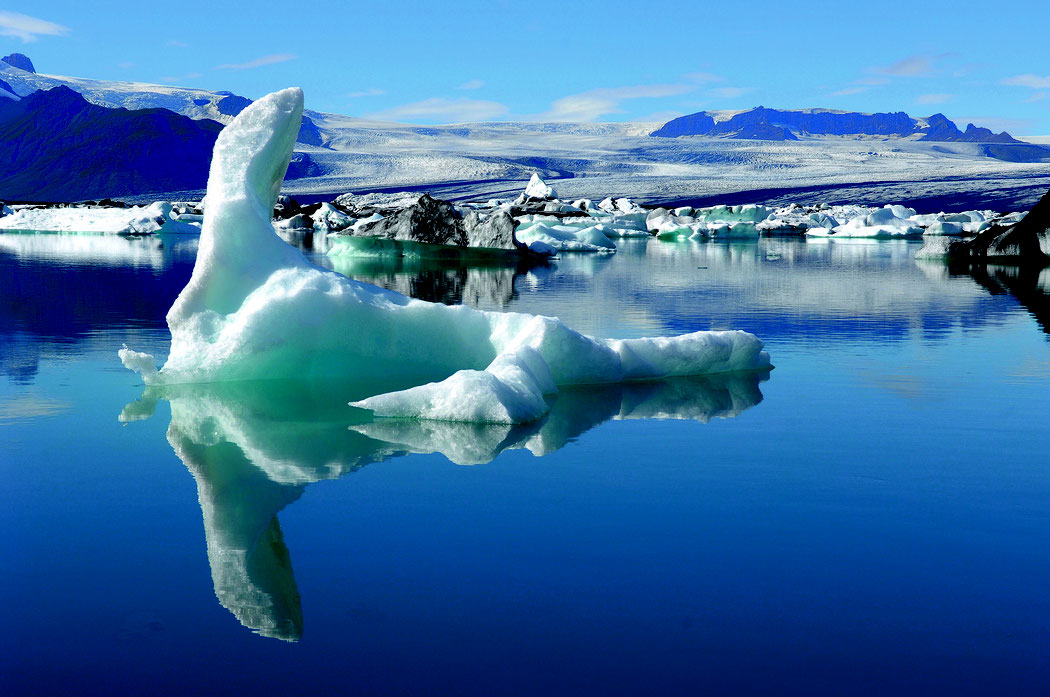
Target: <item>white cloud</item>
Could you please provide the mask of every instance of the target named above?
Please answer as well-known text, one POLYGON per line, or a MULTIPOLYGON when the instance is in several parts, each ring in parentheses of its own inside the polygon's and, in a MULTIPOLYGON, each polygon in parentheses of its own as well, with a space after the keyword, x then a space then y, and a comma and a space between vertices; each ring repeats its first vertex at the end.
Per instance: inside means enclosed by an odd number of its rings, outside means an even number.
POLYGON ((853 86, 830 93, 834 96, 844 96, 862 93, 867 91, 872 88, 866 86, 853 86))
POLYGON ((367 115, 370 119, 414 122, 419 120, 438 121, 445 123, 459 123, 491 120, 506 115, 509 111, 506 105, 492 101, 438 97, 396 107, 367 115))
POLYGON ((1040 76, 1032 74, 1024 74, 1003 79, 1002 84, 1007 85, 1028 87, 1034 89, 1050 89, 1050 76, 1040 76))
POLYGON ((929 94, 924 94, 919 96, 916 100, 918 104, 940 104, 948 101, 955 97, 954 95, 941 93, 933 93, 929 94))
POLYGON ((737 98, 753 91, 753 88, 747 87, 723 87, 713 89, 709 92, 714 96, 724 99, 732 99, 737 98))
POLYGON ((347 93, 346 96, 353 99, 380 96, 386 94, 386 91, 378 88, 369 88, 369 89, 347 93))
POLYGON ((18 38, 24 43, 36 41, 41 36, 63 36, 71 31, 68 27, 15 12, 5 11, 0 11, 0 36, 10 36, 18 38))
POLYGON ((130 69, 134 67, 135 63, 128 61, 117 63, 117 67, 123 69, 130 69))
POLYGON ((462 90, 474 90, 482 88, 485 84, 482 80, 478 79, 472 79, 458 86, 457 89, 462 90))
POLYGON ((620 106, 621 102, 634 99, 669 97, 687 93, 698 89, 694 84, 660 84, 607 88, 599 88, 561 98, 553 102, 549 111, 540 116, 540 120, 563 121, 592 121, 609 114, 624 113, 620 106))
POLYGON ((216 70, 243 70, 256 68, 292 60, 298 57, 293 54, 271 54, 244 63, 234 64, 223 64, 215 67, 216 70))

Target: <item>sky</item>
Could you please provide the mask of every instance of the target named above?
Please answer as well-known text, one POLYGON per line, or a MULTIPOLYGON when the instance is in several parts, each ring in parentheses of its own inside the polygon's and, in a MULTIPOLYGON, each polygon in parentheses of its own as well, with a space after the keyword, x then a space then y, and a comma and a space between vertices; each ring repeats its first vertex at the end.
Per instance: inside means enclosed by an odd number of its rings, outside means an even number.
POLYGON ((1043 0, 1004 0, 994 3, 886 0, 874 4, 816 0, 796 4, 750 0, 715 2, 606 0, 602 2, 546 1, 426 2, 383 0, 365 3, 316 0, 306 3, 187 1, 161 4, 112 0, 104 3, 34 0, 0 8, 0 56, 17 51, 29 56, 40 73, 104 79, 150 82, 229 91, 253 98, 292 84, 304 87, 310 109, 386 120, 417 123, 523 120, 590 121, 662 121, 699 110, 820 107, 857 111, 904 111, 916 117, 942 112, 963 127, 969 122, 1018 135, 1050 135, 1050 49, 1038 37, 1050 23, 1050 4, 1043 0))

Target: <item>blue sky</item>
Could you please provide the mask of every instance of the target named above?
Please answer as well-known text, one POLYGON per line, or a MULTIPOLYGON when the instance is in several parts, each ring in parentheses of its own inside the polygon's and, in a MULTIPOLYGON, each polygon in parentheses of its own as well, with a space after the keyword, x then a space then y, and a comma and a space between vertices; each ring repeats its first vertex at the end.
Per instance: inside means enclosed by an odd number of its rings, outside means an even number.
POLYGON ((234 92, 253 98, 288 85, 303 86, 310 109, 418 123, 526 119, 601 121, 661 120, 704 109, 739 109, 760 105, 783 108, 823 107, 862 111, 905 111, 915 116, 942 112, 964 125, 969 121, 1016 134, 1050 135, 1050 52, 1032 28, 1050 26, 1050 6, 1044 1, 982 3, 980 12, 973 4, 890 0, 871 5, 817 0, 796 5, 746 0, 730 2, 549 2, 545 0, 442 3, 383 0, 377 2, 241 3, 192 0, 166 5, 118 0, 103 3, 36 0, 0 9, 0 51, 27 53, 42 73, 117 80, 160 82, 234 92))

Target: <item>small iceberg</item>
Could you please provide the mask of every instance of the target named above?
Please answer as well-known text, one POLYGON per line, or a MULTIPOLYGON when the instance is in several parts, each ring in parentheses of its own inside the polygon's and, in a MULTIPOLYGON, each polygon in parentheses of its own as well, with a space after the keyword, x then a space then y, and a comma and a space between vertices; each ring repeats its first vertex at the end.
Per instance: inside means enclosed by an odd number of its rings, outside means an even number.
POLYGON ((676 337, 618 340, 587 337, 553 318, 515 313, 487 312, 414 300, 316 267, 276 235, 270 220, 302 120, 303 92, 292 87, 256 101, 239 114, 222 132, 215 144, 197 260, 190 280, 166 315, 172 339, 167 362, 158 371, 154 357, 125 348, 118 353, 126 366, 141 373, 146 384, 219 382, 245 380, 388 377, 416 387, 354 401, 378 415, 492 423, 522 423, 536 420, 550 411, 546 397, 562 385, 615 383, 681 376, 768 369, 770 360, 757 336, 741 331, 697 332, 676 337))
POLYGON ((46 207, 19 207, 0 218, 0 231, 28 231, 70 233, 139 234, 195 234, 200 232, 200 226, 191 221, 195 216, 182 217, 169 202, 159 201, 146 206, 118 207, 80 206, 46 207))

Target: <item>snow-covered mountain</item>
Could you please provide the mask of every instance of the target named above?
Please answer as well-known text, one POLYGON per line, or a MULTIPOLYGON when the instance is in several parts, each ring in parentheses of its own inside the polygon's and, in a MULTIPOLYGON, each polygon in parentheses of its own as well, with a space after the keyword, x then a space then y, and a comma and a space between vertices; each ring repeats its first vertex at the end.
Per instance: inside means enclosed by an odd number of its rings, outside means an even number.
MULTIPOLYGON (((924 195, 939 188, 976 194, 992 190, 1034 190, 1050 179, 1050 150, 1025 150, 1031 157, 1012 158, 1047 161, 1012 161, 1003 148, 1028 148, 1025 144, 959 140, 933 141, 910 135, 847 136, 802 134, 795 140, 730 139, 706 135, 687 138, 655 138, 648 135, 662 126, 657 123, 561 123, 515 122, 424 126, 374 121, 308 110, 284 190, 297 195, 319 198, 333 193, 425 189, 437 196, 454 199, 517 195, 533 172, 557 183, 563 197, 603 198, 607 195, 629 195, 642 202, 713 201, 736 192, 791 189, 819 196, 820 192, 843 186, 898 187, 898 200, 908 200, 911 192, 924 195)), ((142 83, 111 82, 28 72, 0 61, 0 78, 17 97, 61 84, 81 93, 91 103, 111 107, 164 108, 195 119, 209 118, 226 124, 249 100, 229 93, 142 83)), ((737 112, 707 112, 715 121, 730 121, 737 112)), ((937 124, 931 119, 914 119, 927 132, 937 124)), ((973 200, 969 207, 1004 207, 973 200)), ((825 110, 809 110, 810 115, 842 113, 825 110)), ((6 88, 0 83, 0 104, 6 88)))

